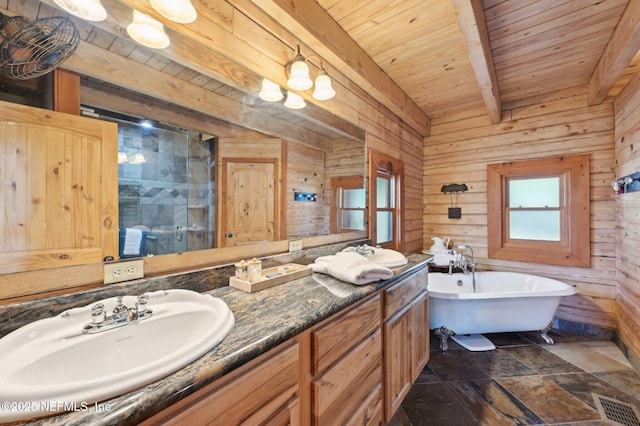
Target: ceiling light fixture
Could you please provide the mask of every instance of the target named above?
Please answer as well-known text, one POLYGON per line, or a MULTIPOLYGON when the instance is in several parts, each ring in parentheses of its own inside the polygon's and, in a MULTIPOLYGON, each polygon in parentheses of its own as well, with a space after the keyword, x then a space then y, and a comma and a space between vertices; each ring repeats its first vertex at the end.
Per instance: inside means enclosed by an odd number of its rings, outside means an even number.
POLYGON ((151 5, 159 14, 172 21, 185 24, 193 22, 197 17, 197 13, 190 0, 150 0, 151 5))
POLYGON ((162 49, 167 47, 170 45, 170 41, 164 30, 163 25, 158 21, 134 9, 133 14, 133 21, 127 28, 127 32, 132 39, 141 44, 147 47, 155 49, 162 49))
POLYGON ((285 107, 292 109, 300 109, 305 108, 306 104, 304 100, 301 96, 289 91, 287 93, 287 98, 284 104, 285 107))
POLYGON ((275 102, 279 101, 284 97, 281 90, 280 86, 272 81, 265 78, 263 79, 261 91, 259 93, 259 97, 263 100, 270 102, 275 102))
POLYGON ((54 0, 54 3, 70 14, 86 20, 96 22, 105 20, 107 17, 107 12, 99 0, 54 0))

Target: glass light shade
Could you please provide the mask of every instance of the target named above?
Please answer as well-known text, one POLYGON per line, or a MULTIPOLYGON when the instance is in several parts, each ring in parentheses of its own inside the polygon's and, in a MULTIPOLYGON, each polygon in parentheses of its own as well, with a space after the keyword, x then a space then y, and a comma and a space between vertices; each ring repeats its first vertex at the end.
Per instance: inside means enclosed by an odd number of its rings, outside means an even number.
POLYGON ((138 153, 134 155, 132 160, 130 162, 133 164, 138 164, 145 163, 146 161, 143 154, 142 153, 138 153))
POLYGON ((159 14, 172 21, 185 24, 193 22, 197 17, 197 13, 190 0, 150 0, 151 5, 159 14))
POLYGON ((291 66, 290 71, 290 76, 287 82, 287 84, 291 89, 296 90, 306 90, 312 87, 313 83, 309 76, 309 68, 304 59, 301 55, 297 55, 295 59, 291 66))
POLYGON ((306 104, 303 98, 300 96, 296 94, 291 92, 287 92, 287 98, 284 104, 285 107, 292 109, 300 109, 305 108, 306 104))
POLYGON ((336 93, 332 86, 330 77, 326 73, 324 70, 316 77, 315 84, 315 89, 312 95, 314 99, 321 101, 328 100, 334 97, 336 93))
POLYGON ((124 152, 118 152, 118 162, 119 164, 124 163, 126 163, 128 160, 127 154, 124 152))
POLYGON ((264 78, 262 84, 262 88, 258 96, 265 101, 274 102, 280 101, 284 97, 283 95, 280 86, 270 80, 264 78))
POLYGON ((132 39, 144 46, 155 49, 162 49, 168 47, 171 42, 165 32, 162 24, 156 20, 134 9, 133 16, 134 16, 133 21, 127 28, 127 32, 132 39))
POLYGON ((100 0, 54 0, 54 3, 69 13, 80 18, 90 21, 96 22, 105 20, 107 17, 107 13, 104 7, 101 5, 100 0))

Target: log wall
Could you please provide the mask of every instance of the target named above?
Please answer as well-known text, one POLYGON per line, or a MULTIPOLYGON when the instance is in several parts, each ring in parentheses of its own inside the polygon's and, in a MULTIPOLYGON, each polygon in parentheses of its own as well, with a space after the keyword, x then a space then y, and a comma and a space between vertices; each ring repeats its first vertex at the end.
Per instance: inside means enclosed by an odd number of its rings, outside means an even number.
POLYGON ((423 246, 427 250, 432 244, 431 236, 449 236, 455 244, 467 244, 473 248, 480 269, 503 270, 536 274, 562 280, 576 287, 577 295, 563 298, 556 317, 579 323, 616 329, 616 287, 612 277, 616 273, 615 244, 615 200, 610 184, 614 177, 614 122, 612 103, 589 107, 583 90, 569 90, 549 97, 533 99, 527 102, 503 104, 503 119, 500 124, 491 125, 485 111, 461 111, 433 122, 431 137, 425 138, 424 153, 424 211, 423 246), (488 259, 487 248, 487 190, 487 164, 558 156, 590 153, 591 264, 589 268, 556 266, 541 264, 488 259), (440 192, 443 184, 466 183, 469 191, 452 196, 440 192), (461 219, 449 219, 447 213, 450 206, 460 207, 463 213, 461 219))
MULTIPOLYGON (((640 262, 638 255, 638 249, 640 245, 640 191, 616 196, 615 236, 616 244, 616 271, 618 318, 618 331, 621 338, 638 357, 640 353, 640 262)), ((615 177, 619 178, 640 171, 640 78, 636 77, 624 90, 615 102, 615 158, 616 162, 615 177)))

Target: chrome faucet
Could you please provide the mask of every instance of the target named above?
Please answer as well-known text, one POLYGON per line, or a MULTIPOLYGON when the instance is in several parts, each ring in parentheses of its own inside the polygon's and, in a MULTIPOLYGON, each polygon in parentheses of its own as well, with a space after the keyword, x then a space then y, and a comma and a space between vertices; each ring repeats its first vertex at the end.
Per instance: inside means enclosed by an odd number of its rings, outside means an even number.
POLYGON ((152 316, 153 311, 146 307, 148 300, 148 294, 145 293, 138 296, 138 300, 133 308, 128 308, 123 302, 123 296, 118 296, 116 305, 113 309, 111 315, 108 316, 104 309, 104 303, 96 303, 91 310, 92 321, 84 325, 82 331, 83 334, 89 334, 104 331, 137 322, 143 320, 152 316))
POLYGON ((365 244, 366 245, 362 245, 355 247, 355 252, 365 257, 371 255, 375 253, 374 248, 365 244))
POLYGON ((475 258, 473 250, 470 246, 461 245, 456 248, 461 251, 458 257, 455 262, 456 266, 460 268, 465 275, 471 274, 472 278, 473 292, 476 293, 476 280, 475 276, 476 268, 475 258), (463 253, 467 250, 470 251, 470 256, 463 253))

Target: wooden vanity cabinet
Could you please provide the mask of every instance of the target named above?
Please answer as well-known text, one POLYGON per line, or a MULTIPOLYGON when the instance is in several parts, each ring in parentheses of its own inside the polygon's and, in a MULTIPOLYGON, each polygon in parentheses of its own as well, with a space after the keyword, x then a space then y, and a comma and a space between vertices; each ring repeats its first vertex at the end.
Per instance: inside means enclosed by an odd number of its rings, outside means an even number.
POLYGON ((427 270, 425 269, 399 282, 383 291, 384 301, 384 398, 385 402, 384 417, 385 422, 389 422, 400 405, 429 359, 428 297, 427 292, 427 270))
POLYGON ((259 425, 299 425, 301 419, 298 395, 299 387, 299 345, 296 340, 292 339, 271 350, 180 401, 143 422, 143 426, 172 424, 197 425, 205 424, 227 426, 244 424, 259 425))
POLYGON ((377 294, 330 318, 312 329, 310 336, 311 357, 310 370, 311 381, 310 398, 311 424, 318 425, 359 424, 363 425, 382 424, 382 343, 381 320, 381 296, 377 294))

